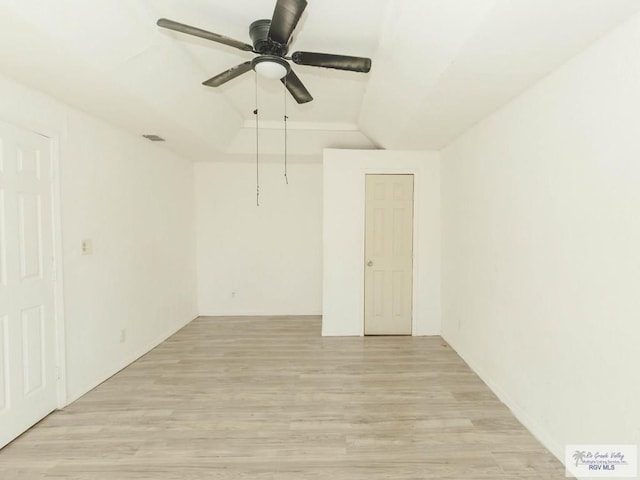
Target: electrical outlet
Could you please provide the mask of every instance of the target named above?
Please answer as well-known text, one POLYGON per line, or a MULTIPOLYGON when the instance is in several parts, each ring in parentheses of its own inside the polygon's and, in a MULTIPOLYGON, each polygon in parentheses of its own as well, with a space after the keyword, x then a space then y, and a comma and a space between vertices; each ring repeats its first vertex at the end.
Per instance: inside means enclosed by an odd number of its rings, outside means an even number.
POLYGON ((231 293, 231 298, 235 298, 236 296, 236 292, 234 291, 232 292, 231 293))
POLYGON ((83 239, 82 242, 81 247, 81 251, 83 255, 89 255, 93 253, 93 250, 92 243, 91 239, 83 239))
POLYGON ((126 340, 126 329, 121 329, 120 334, 120 343, 124 343, 126 340))

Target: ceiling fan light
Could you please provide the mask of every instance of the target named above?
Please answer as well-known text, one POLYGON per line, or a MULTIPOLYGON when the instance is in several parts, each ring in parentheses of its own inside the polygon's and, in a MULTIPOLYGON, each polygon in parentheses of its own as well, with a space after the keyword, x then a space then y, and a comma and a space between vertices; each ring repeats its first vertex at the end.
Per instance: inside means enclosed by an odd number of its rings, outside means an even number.
POLYGON ((284 77, 287 73, 286 68, 279 64, 274 62, 263 62, 256 65, 255 70, 258 74, 266 78, 273 79, 280 79, 284 77))
POLYGON ((289 63, 285 60, 279 57, 268 55, 263 55, 253 59, 252 64, 253 69, 260 75, 266 78, 273 79, 281 79, 289 73, 290 69, 289 63))

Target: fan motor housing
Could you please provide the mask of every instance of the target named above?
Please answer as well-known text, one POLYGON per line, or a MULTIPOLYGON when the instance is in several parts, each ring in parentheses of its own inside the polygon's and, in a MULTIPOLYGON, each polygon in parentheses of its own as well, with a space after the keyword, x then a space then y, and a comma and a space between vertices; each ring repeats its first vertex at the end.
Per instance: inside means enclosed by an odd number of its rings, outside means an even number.
POLYGON ((283 56, 287 54, 288 49, 287 45, 282 45, 270 39, 268 36, 271 24, 271 20, 267 19, 262 19, 253 22, 250 26, 249 32, 254 48, 257 53, 279 56, 283 56))

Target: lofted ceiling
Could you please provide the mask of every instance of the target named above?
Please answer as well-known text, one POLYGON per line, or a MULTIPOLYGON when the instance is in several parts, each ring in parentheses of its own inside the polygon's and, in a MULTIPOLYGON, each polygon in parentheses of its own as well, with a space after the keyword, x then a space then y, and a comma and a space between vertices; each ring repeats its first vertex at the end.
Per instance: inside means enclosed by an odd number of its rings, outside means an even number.
MULTIPOLYGON (((640 10, 640 0, 308 0, 309 4, 295 32, 292 49, 372 57, 374 63, 369 75, 296 65, 295 70, 314 97, 314 101, 300 106, 287 97, 290 152, 300 155, 318 155, 324 147, 353 148, 438 149, 585 48, 589 44, 640 10)), ((253 54, 156 27, 156 19, 166 17, 250 43, 248 29, 251 21, 271 17, 276 0, 0 0, 0 72, 138 135, 151 132, 167 139, 165 147, 194 160, 214 160, 224 154, 248 154, 255 150, 255 76, 252 71, 216 89, 202 86, 201 82, 222 71, 252 58, 253 54)), ((282 153, 282 122, 285 105, 284 87, 280 82, 258 79, 258 98, 261 126, 261 149, 266 153, 282 153)))

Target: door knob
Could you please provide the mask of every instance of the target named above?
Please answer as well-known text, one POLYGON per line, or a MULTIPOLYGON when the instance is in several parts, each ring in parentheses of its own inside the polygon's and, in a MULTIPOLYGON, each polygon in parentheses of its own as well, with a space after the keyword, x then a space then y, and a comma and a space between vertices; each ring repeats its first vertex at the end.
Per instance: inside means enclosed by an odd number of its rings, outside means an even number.
POLYGON ((372 265, 373 267, 373 261, 370 260, 367 262, 367 266, 371 267, 372 265))

